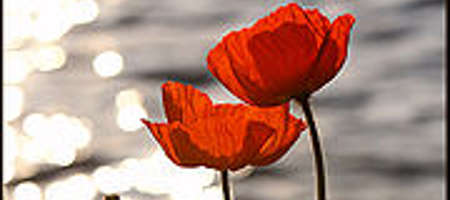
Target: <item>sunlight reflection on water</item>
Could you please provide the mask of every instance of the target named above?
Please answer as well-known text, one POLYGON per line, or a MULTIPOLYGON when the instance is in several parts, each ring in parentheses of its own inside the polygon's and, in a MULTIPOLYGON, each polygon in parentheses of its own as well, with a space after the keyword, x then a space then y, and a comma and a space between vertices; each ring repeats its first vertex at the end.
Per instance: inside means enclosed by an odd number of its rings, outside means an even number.
POLYGON ((148 117, 147 112, 143 106, 143 98, 139 91, 135 89, 127 89, 120 92, 116 95, 116 106, 118 110, 117 113, 116 121, 119 127, 124 131, 135 131, 143 127, 143 125, 139 119, 148 117))
POLYGON ((24 182, 26 183, 22 183, 15 187, 13 194, 14 200, 41 200, 43 196, 42 193, 41 188, 36 184, 32 182, 24 182))
POLYGON ((103 78, 107 78, 112 77, 117 75, 122 71, 123 67, 123 57, 118 53, 114 51, 105 51, 96 56, 94 60, 93 61, 93 67, 95 71, 99 76, 103 78))
POLYGON ((45 190, 45 200, 59 200, 63 199, 68 200, 93 199, 97 193, 97 189, 92 178, 84 174, 76 174, 68 178, 62 180, 56 181, 47 186, 45 190))
POLYGON ((41 113, 34 113, 27 116, 24 121, 22 129, 27 137, 25 138, 21 155, 22 158, 31 163, 38 163, 42 162, 65 166, 70 164, 76 159, 77 151, 87 147, 91 139, 91 132, 78 118, 67 115, 63 113, 56 113, 48 117, 41 113))
POLYGON ((16 86, 3 86, 3 108, 6 108, 3 112, 3 119, 7 121, 11 121, 16 119, 16 118, 20 116, 23 110, 24 102, 24 93, 22 89, 20 87, 16 86))
POLYGON ((113 166, 101 166, 96 169, 92 175, 95 183, 101 192, 105 194, 122 193, 134 189, 144 193, 155 195, 169 195, 171 199, 180 199, 183 197, 191 199, 220 199, 221 194, 216 187, 212 185, 216 177, 216 173, 214 170, 203 168, 188 169, 179 167, 173 164, 166 156, 162 150, 158 149, 148 157, 136 159, 134 158, 128 158, 113 166))

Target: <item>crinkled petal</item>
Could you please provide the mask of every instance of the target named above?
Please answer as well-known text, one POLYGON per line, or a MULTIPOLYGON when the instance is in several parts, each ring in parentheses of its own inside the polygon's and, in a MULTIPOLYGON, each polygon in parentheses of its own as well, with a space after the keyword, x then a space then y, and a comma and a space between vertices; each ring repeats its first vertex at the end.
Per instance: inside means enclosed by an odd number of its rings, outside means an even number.
MULTIPOLYGON (((302 83, 306 78, 307 73, 316 59, 318 52, 317 41, 313 32, 306 24, 300 25, 293 23, 284 23, 272 32, 262 32, 253 36, 249 41, 248 48, 254 60, 256 72, 261 79, 259 82, 265 83, 258 88, 262 95, 259 104, 262 105, 267 104, 274 105, 286 102, 304 88, 302 83)), ((250 79, 251 73, 239 73, 241 79, 250 79)), ((258 85, 250 81, 249 85, 258 85)), ((238 72, 245 72, 245 69, 242 69, 238 72)))
POLYGON ((286 103, 279 106, 268 107, 264 107, 248 106, 248 111, 247 111, 249 119, 253 121, 258 121, 263 123, 274 129, 276 133, 272 139, 276 143, 281 140, 282 135, 277 133, 283 133, 287 130, 288 126, 289 116, 289 103, 286 103))
POLYGON ((207 117, 192 123, 180 125, 172 128, 171 135, 171 139, 174 145, 175 151, 179 156, 180 162, 182 166, 196 166, 201 165, 219 170, 228 169, 234 157, 242 151, 243 147, 244 139, 246 135, 245 128, 245 112, 241 112, 245 105, 237 105, 225 104, 219 112, 215 112, 207 117))
MULTIPOLYGON (((283 155, 295 141, 302 130, 306 127, 305 123, 289 114, 289 104, 287 103, 280 106, 268 107, 245 106, 241 105, 233 105, 234 109, 228 109, 232 105, 227 104, 215 105, 215 113, 219 113, 224 116, 229 115, 231 110, 244 113, 246 115, 240 120, 248 119, 249 122, 260 124, 262 128, 252 130, 259 130, 260 134, 269 133, 273 133, 264 143, 264 147, 260 146, 257 150, 257 154, 251 154, 247 153, 233 157, 232 165, 233 169, 240 168, 243 163, 248 164, 253 163, 261 165, 265 163, 269 164, 283 155), (251 161, 247 159, 251 157, 251 161), (272 158, 270 161, 268 157, 272 158), (247 157, 248 155, 252 156, 247 157)), ((260 145, 251 145, 245 144, 244 146, 249 146, 254 147, 260 145)))
POLYGON ((311 10, 305 10, 305 12, 304 13, 310 23, 309 23, 313 28, 316 34, 320 36, 322 38, 324 38, 330 26, 330 22, 328 18, 322 14, 320 13, 318 9, 313 9, 311 10))
POLYGON ((308 29, 314 34, 316 41, 316 48, 319 48, 322 43, 325 36, 325 32, 322 32, 321 28, 319 27, 317 17, 323 23, 327 23, 321 18, 323 17, 319 17, 314 13, 319 10, 314 9, 314 10, 303 9, 296 4, 292 3, 287 6, 290 8, 291 12, 294 17, 296 25, 297 24, 303 24, 307 25, 308 29))
POLYGON ((238 80, 231 65, 232 64, 227 51, 224 48, 224 44, 219 42, 209 53, 207 59, 208 64, 208 68, 213 75, 221 82, 225 84, 225 87, 229 90, 239 98, 245 101, 250 103, 252 102, 248 96, 250 96, 249 92, 243 88, 241 84, 238 80))
POLYGON ((265 16, 260 19, 250 28, 252 32, 256 32, 273 31, 278 27, 285 23, 288 23, 305 24, 309 22, 305 19, 300 17, 295 16, 294 12, 303 12, 301 8, 296 5, 295 3, 292 3, 285 6, 282 6, 278 8, 273 12, 272 12, 267 16, 265 16))
POLYGON ((179 157, 180 162, 179 166, 190 167, 203 166, 220 170, 225 170, 227 167, 227 158, 218 151, 219 150, 217 144, 219 138, 209 135, 202 131, 197 129, 192 130, 182 125, 178 124, 171 127, 171 133, 170 137, 174 145, 174 150, 179 157))
POLYGON ((234 156, 232 161, 229 165, 229 169, 234 171, 244 167, 249 164, 250 164, 254 157, 258 155, 259 150, 266 142, 275 132, 275 130, 263 123, 254 121, 248 121, 246 128, 246 135, 243 139, 243 148, 238 154, 234 156))
POLYGON ((356 19, 351 14, 346 14, 337 18, 333 23, 330 28, 323 43, 321 48, 315 65, 311 69, 308 73, 308 77, 310 77, 306 82, 307 93, 311 93, 317 90, 332 79, 340 70, 343 65, 347 56, 348 47, 348 43, 351 29, 356 19))
POLYGON ((176 164, 180 164, 180 160, 175 151, 175 148, 171 140, 170 135, 170 129, 168 124, 156 123, 152 123, 144 119, 140 119, 144 124, 150 131, 156 140, 160 145, 164 151, 167 156, 168 156, 170 160, 176 164))
POLYGON ((180 83, 172 82, 169 81, 162 86, 163 92, 163 100, 166 116, 169 123, 177 121, 181 123, 190 123, 197 120, 199 118, 203 118, 207 116, 209 112, 212 108, 212 103, 208 96, 191 86, 186 86, 180 83))
POLYGON ((289 118, 288 129, 287 127, 286 132, 278 132, 270 137, 266 142, 259 150, 258 155, 254 156, 253 160, 249 163, 256 166, 262 166, 270 164, 276 161, 282 157, 290 148, 297 140, 301 132, 306 129, 306 124, 301 120, 296 118, 291 115, 289 118))

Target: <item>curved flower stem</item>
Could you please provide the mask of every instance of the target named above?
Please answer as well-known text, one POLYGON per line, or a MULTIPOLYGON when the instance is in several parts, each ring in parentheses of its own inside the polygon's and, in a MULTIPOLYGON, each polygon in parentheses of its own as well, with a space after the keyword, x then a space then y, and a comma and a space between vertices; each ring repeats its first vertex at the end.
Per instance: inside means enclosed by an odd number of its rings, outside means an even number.
POLYGON ((228 178, 228 171, 226 170, 222 171, 221 172, 222 188, 224 199, 225 200, 231 200, 230 194, 230 190, 228 178))
POLYGON ((308 101, 309 98, 300 98, 296 100, 301 104, 301 105, 305 115, 308 124, 311 141, 311 145, 314 157, 315 165, 316 176, 316 180, 317 200, 326 200, 326 180, 325 163, 319 136, 313 116, 312 112, 311 107, 308 101))

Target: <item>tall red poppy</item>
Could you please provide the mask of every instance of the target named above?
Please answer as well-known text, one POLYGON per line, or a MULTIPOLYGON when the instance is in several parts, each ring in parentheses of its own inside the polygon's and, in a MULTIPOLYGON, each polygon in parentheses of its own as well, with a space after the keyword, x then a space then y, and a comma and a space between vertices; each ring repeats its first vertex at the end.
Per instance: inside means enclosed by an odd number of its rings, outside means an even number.
POLYGON ((293 98, 305 98, 328 82, 338 73, 346 58, 349 35, 355 19, 352 15, 346 14, 339 17, 331 24, 328 18, 315 9, 303 9, 294 3, 290 3, 256 22, 253 26, 229 33, 209 53, 207 59, 209 70, 234 94, 248 103, 261 106, 268 106, 282 104, 293 98))
POLYGON ((248 165, 260 166, 272 163, 284 155, 306 127, 303 121, 289 114, 289 104, 268 108, 261 108, 240 104, 235 105, 229 104, 223 104, 213 105, 208 96, 192 87, 169 81, 162 86, 163 94, 163 102, 168 123, 153 123, 143 119, 142 121, 149 129, 166 154, 175 164, 187 167, 204 166, 222 171, 227 170, 236 170, 248 165))

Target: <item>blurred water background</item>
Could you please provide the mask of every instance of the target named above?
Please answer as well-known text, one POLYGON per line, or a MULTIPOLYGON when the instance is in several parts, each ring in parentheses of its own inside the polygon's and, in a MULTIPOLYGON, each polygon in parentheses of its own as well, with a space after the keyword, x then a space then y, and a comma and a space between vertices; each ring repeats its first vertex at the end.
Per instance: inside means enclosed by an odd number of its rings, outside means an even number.
MULTIPOLYGON (((243 1, 198 0, 194 1, 170 0, 160 1, 116 0, 5 0, 3 11, 3 155, 3 198, 19 200, 82 200, 101 199, 101 194, 118 193, 126 200, 162 199, 173 200, 222 199, 216 172, 206 169, 181 169, 171 164, 137 120, 143 116, 163 122, 160 85, 168 79, 192 84, 211 95, 215 102, 239 102, 208 74, 205 61, 206 53, 226 31, 247 25, 276 8, 282 1, 247 0, 243 1)), ((436 0, 320 1, 298 1, 301 5, 320 8, 332 18, 347 11, 358 17, 351 41, 349 58, 339 76, 314 96, 312 101, 328 157, 329 191, 331 200, 438 200, 444 198, 444 158, 445 136, 443 47, 443 1, 436 0)), ((234 195, 240 200, 274 200, 313 199, 314 187, 312 164, 307 135, 305 131, 303 136, 289 152, 277 163, 258 169, 246 168, 233 176, 234 195)), ((301 115, 301 109, 293 104, 292 112, 301 115)))

